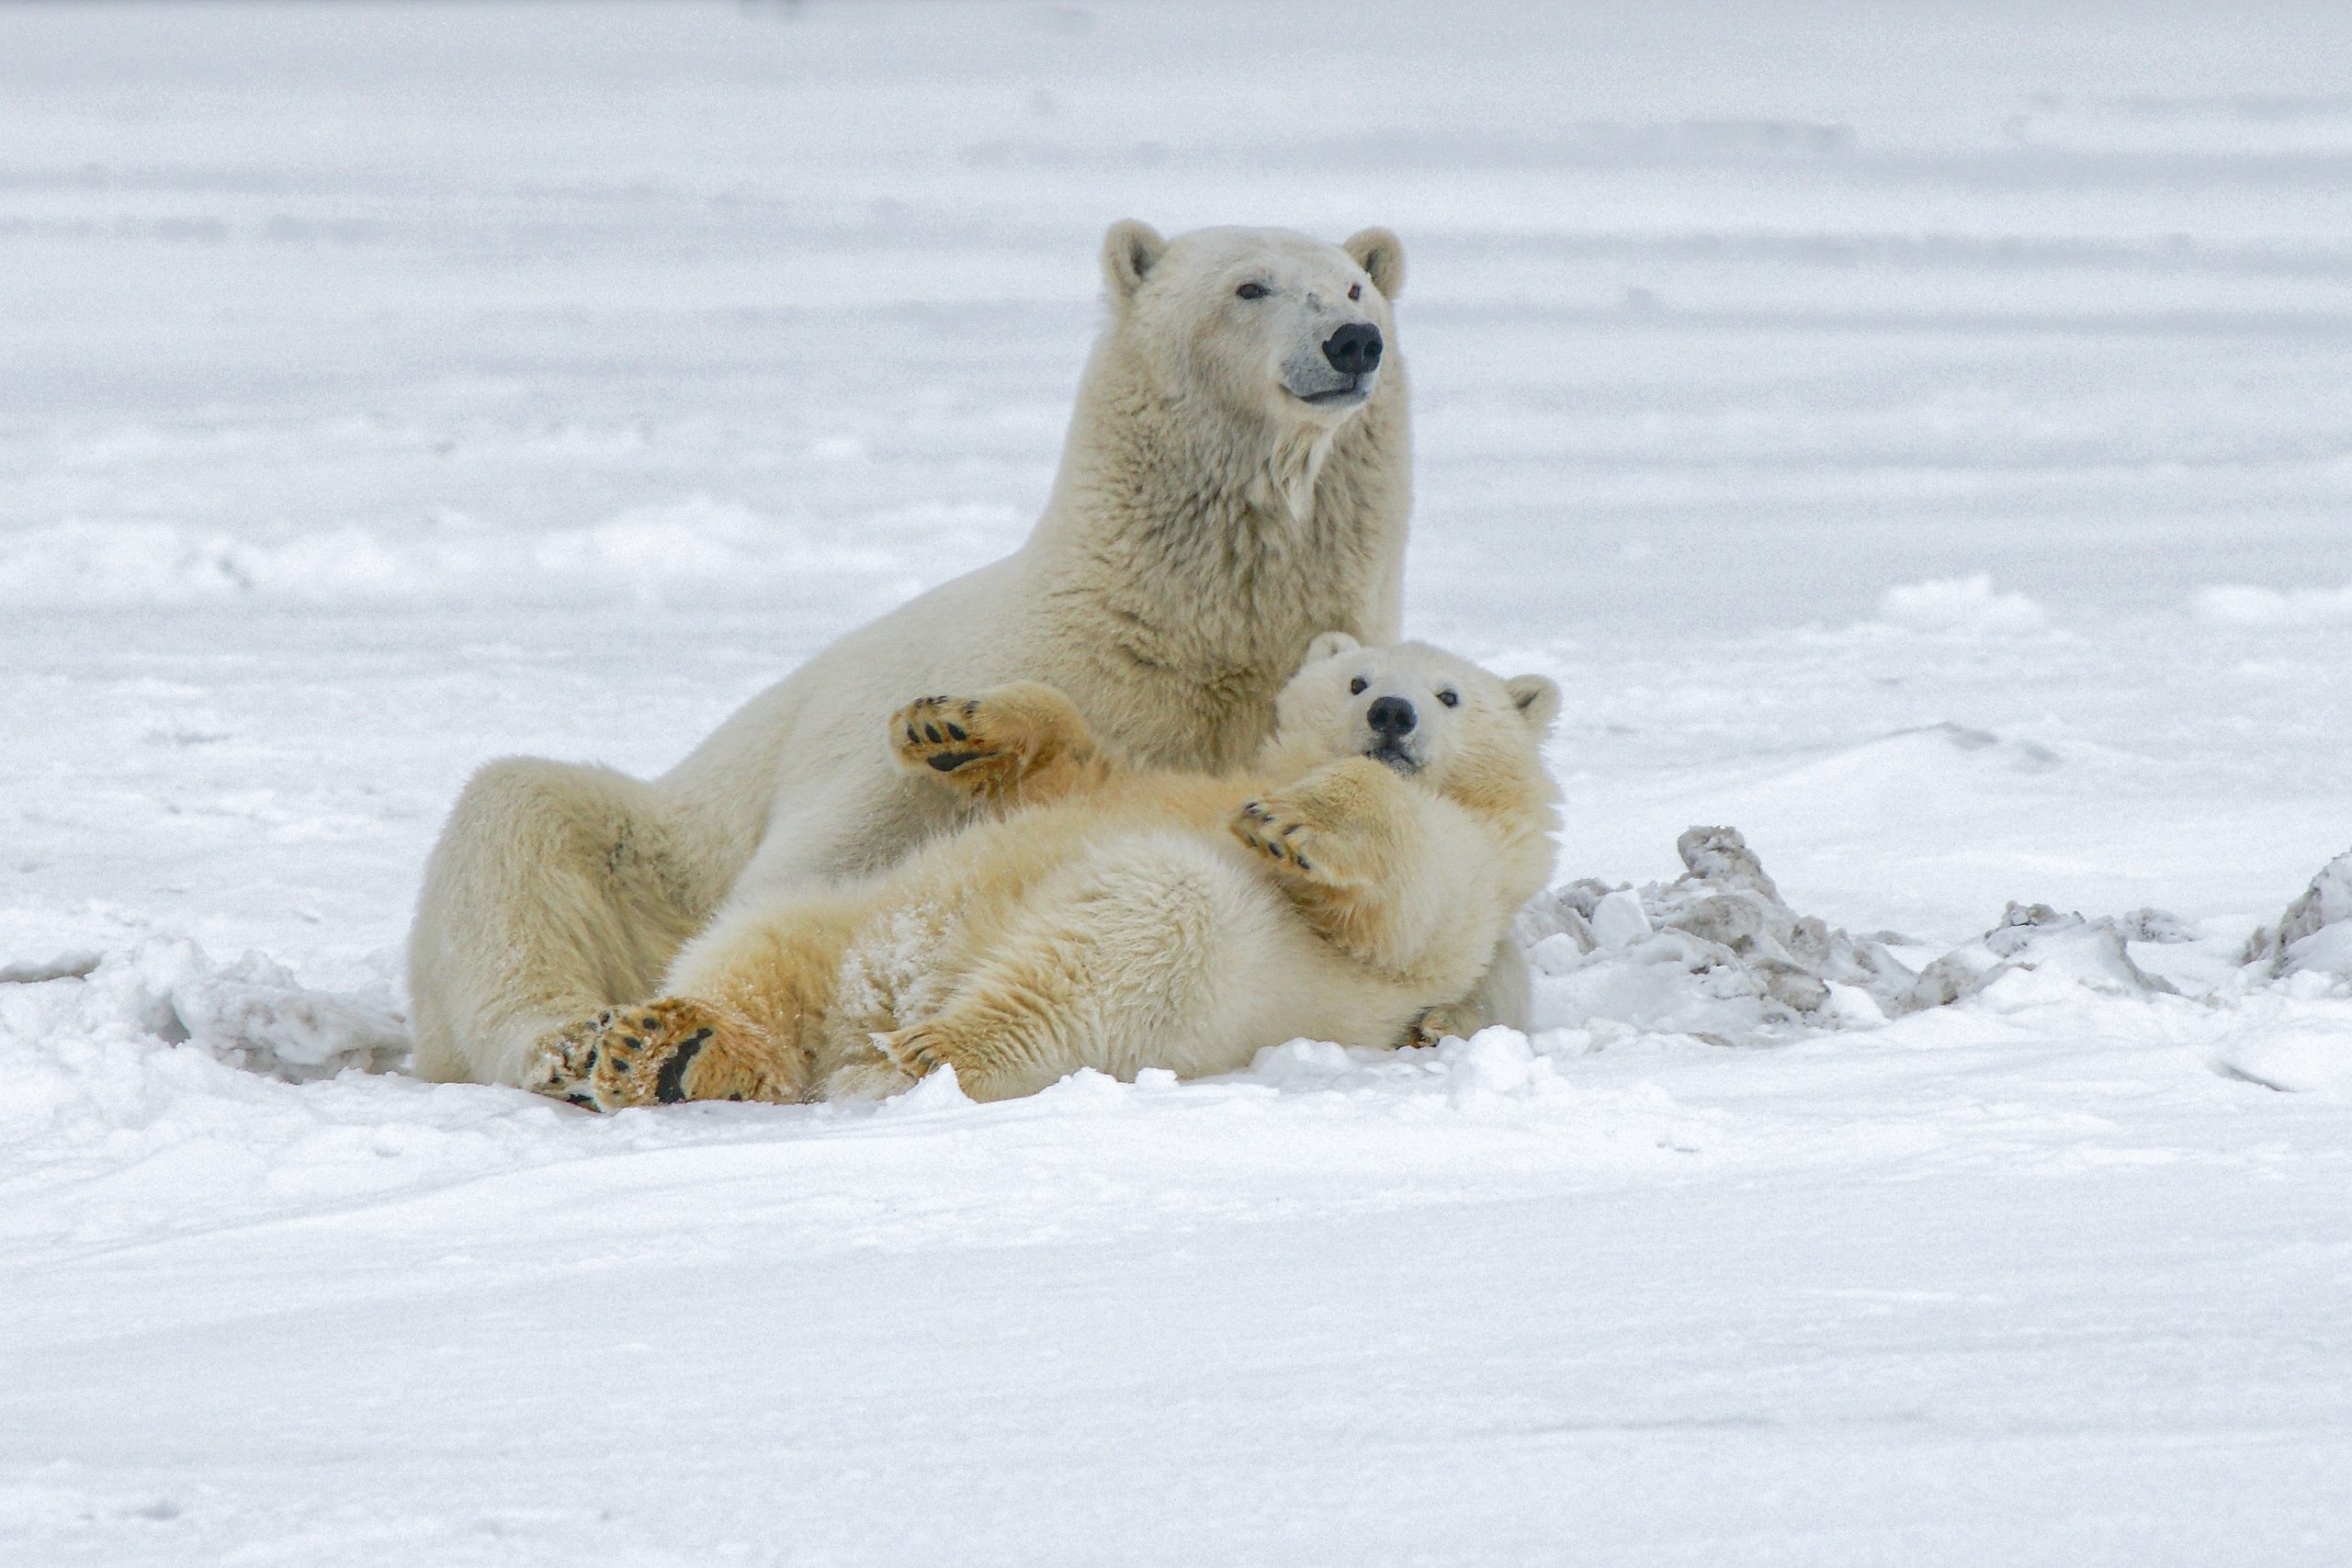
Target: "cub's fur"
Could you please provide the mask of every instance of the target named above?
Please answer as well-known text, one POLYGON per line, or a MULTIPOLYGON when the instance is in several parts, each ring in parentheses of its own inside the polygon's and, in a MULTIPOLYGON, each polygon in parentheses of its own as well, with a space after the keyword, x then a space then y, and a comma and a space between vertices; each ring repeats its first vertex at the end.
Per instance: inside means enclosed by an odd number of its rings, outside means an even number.
POLYGON ((1302 1036, 1372 1046, 1404 1042, 1428 1010, 1463 997, 1484 970, 1510 916, 1549 877, 1557 795, 1539 759, 1559 692, 1542 676, 1503 681, 1425 644, 1373 649, 1334 632, 1321 637, 1277 701, 1277 728, 1250 771, 1223 775, 1131 766, 1102 746, 1066 695, 1033 682, 909 705, 890 719, 891 753, 907 776, 960 795, 978 820, 874 878, 739 910, 685 945, 657 999, 579 1021, 542 1040, 526 1078, 534 1089, 603 1108, 708 1097, 783 1101, 890 1091, 944 1066, 978 1100, 1025 1095, 1084 1066, 1127 1077, 1149 1066, 1193 1076, 1242 1067, 1259 1048, 1302 1036))

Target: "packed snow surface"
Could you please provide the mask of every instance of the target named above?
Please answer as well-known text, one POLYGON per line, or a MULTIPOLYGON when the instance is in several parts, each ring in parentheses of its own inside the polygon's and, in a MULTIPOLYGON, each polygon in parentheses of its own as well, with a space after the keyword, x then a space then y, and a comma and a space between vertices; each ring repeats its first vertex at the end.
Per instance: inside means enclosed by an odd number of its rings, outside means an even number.
POLYGON ((4 8, 0 14, 0 1562, 31 1564, 1390 1563, 2320 1564, 2352 1551, 2352 11, 2179 8, 808 5, 4 8), (1297 1042, 1215 1082, 1071 1080, 1026 1102, 976 1107, 939 1079, 877 1108, 694 1106, 611 1115, 404 1076, 401 945, 425 847, 467 772, 503 752, 662 769, 742 699, 852 626, 1015 545, 1043 500, 1091 333, 1101 229, 1127 216, 1401 232, 1419 450, 1409 629, 1567 690, 1552 758, 1568 796, 1560 885, 1525 914, 1540 1027, 1388 1055, 1297 1042))

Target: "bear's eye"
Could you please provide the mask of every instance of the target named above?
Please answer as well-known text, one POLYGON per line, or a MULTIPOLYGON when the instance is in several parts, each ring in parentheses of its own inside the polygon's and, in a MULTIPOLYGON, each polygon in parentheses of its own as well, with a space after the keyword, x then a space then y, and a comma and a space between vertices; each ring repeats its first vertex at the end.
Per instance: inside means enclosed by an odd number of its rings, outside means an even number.
POLYGON ((1361 694, 1367 689, 1368 683, 1366 680, 1360 676, 1351 680, 1350 686, 1350 694, 1361 694))
POLYGON ((1362 295, 1362 284, 1354 284, 1350 287, 1348 293, 1348 299, 1351 301, 1361 300, 1362 295))
POLYGON ((1452 690, 1442 690, 1437 694, 1438 699, 1442 705, 1450 708, 1457 706, 1460 699, 1458 694, 1452 690))
POLYGON ((1265 297, 1269 291, 1264 285, 1253 281, 1241 284, 1236 290, 1236 297, 1247 300, 1253 300, 1265 297))

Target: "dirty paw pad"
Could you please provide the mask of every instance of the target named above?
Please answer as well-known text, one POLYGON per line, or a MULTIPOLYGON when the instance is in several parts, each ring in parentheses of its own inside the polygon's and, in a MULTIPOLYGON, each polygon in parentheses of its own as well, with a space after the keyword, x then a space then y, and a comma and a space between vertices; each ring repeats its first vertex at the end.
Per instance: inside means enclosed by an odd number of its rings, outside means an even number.
POLYGON ((533 1088, 603 1110, 695 1100, 754 1100, 780 1101, 797 1098, 759 1042, 706 1005, 679 998, 605 1011, 584 1024, 559 1032, 542 1045, 542 1070, 533 1088), (559 1053, 564 1058, 560 1067, 549 1061, 559 1053))

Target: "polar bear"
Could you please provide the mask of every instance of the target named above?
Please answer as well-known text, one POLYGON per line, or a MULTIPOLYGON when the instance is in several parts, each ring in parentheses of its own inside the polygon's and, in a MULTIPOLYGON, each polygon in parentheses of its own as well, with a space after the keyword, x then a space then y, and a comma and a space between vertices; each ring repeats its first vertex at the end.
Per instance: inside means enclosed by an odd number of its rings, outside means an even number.
POLYGON ((975 1100, 1029 1094, 1084 1066, 1128 1078, 1150 1066, 1192 1076, 1239 1069, 1261 1048, 1302 1036, 1364 1045, 1393 1045, 1474 984, 1515 911, 1549 880, 1558 795, 1539 756, 1559 690, 1540 675, 1504 680, 1422 643, 1373 650, 1337 632, 1317 638, 1277 703, 1277 727, 1253 767, 1223 774, 1133 767, 1100 743, 1070 699, 1042 682, 1018 682, 967 697, 926 697, 899 711, 874 742, 917 787, 954 795, 979 818, 875 876, 734 908, 680 952, 660 998, 589 1017, 541 1042, 526 1077, 528 1087, 602 1110, 698 1098, 792 1101, 889 1091, 944 1066, 975 1100))
MULTIPOLYGON (((1138 761, 1216 771, 1247 761, 1271 728, 1274 696, 1316 633, 1336 627, 1376 644, 1398 636, 1409 489, 1407 389, 1391 308, 1405 276, 1402 246, 1386 229, 1367 229, 1337 246, 1281 230, 1211 229, 1167 239, 1132 220, 1112 226, 1102 249, 1109 316, 1082 377, 1059 470, 1040 522, 1016 554, 943 585, 840 641, 739 711, 667 774, 648 783, 596 767, 511 758, 484 767, 463 790, 428 862, 408 953, 416 1069, 423 1077, 517 1083, 535 1041, 587 1012, 650 995, 680 945, 728 908, 763 906, 789 887, 882 869, 927 836, 956 826, 965 803, 901 775, 871 743, 873 716, 910 693, 1042 681, 1067 694, 1105 745, 1138 761)), ((1524 971, 1506 944, 1492 1012, 1523 1010, 1524 971)))

